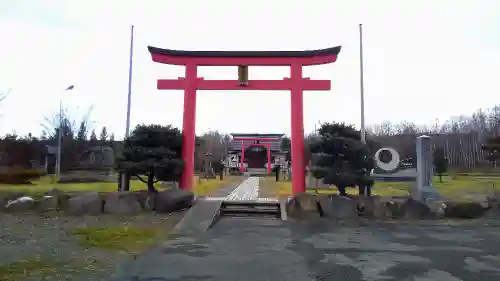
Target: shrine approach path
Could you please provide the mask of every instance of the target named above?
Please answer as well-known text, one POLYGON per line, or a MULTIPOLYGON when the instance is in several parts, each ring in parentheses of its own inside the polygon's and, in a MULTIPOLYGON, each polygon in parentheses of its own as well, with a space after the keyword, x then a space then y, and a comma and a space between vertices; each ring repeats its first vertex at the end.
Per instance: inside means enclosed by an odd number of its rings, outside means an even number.
POLYGON ((275 220, 258 218, 223 218, 208 231, 189 236, 177 236, 145 253, 134 260, 122 265, 111 280, 130 281, 177 281, 202 280, 233 281, 289 280, 293 281, 316 280, 374 281, 378 280, 421 281, 500 280, 500 222, 399 222, 334 222, 319 218, 308 222, 275 220))

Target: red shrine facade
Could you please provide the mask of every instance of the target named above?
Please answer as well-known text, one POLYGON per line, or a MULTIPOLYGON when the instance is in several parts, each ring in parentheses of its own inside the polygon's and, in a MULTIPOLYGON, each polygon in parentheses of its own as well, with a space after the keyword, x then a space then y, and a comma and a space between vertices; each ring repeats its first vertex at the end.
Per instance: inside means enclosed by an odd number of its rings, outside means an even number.
POLYGON ((195 137, 196 103, 197 90, 255 90, 278 91, 290 91, 291 107, 291 145, 292 167, 292 189, 294 195, 306 190, 305 177, 304 154, 303 103, 303 90, 318 91, 327 91, 331 89, 331 80, 313 80, 307 77, 303 77, 303 67, 336 62, 341 46, 323 49, 303 51, 191 51, 164 49, 148 47, 154 62, 173 65, 185 65, 185 76, 177 79, 159 79, 156 86, 160 90, 184 90, 183 134, 182 155, 185 165, 180 184, 181 188, 189 190, 192 186, 194 167, 195 137), (290 77, 286 77, 281 80, 248 80, 248 66, 290 66, 290 77), (237 66, 239 79, 235 80, 206 80, 202 77, 198 77, 197 72, 199 66, 237 66))
POLYGON ((285 134, 265 134, 253 133, 249 134, 239 133, 231 133, 232 139, 229 144, 228 153, 228 157, 226 160, 226 167, 231 171, 265 173, 271 173, 275 165, 278 164, 282 165, 282 161, 285 157, 285 152, 281 150, 281 139, 285 134))

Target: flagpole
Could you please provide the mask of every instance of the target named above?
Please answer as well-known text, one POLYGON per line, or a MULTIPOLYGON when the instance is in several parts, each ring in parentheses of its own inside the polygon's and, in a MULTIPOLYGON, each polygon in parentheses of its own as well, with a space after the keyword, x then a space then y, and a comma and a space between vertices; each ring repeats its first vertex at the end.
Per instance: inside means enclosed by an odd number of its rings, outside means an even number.
POLYGON ((359 24, 360 50, 360 96, 361 126, 361 141, 366 144, 366 140, 365 119, 365 114, 364 95, 364 86, 363 65, 363 43, 362 36, 363 38, 362 31, 362 24, 359 24))
POLYGON ((129 62, 129 66, 128 87, 127 107, 126 126, 125 135, 124 139, 128 137, 129 136, 130 126, 130 121, 131 101, 132 83, 133 63, 133 55, 134 35, 134 27, 132 24, 131 29, 130 47, 129 62))
MULTIPOLYGON (((133 63, 133 57, 134 35, 134 25, 131 25, 130 45, 129 62, 129 68, 128 85, 127 108, 126 123, 126 127, 125 131, 124 140, 129 136, 130 132, 130 121, 131 103, 132 85, 133 63)), ((124 191, 129 189, 129 186, 126 173, 121 173, 121 186, 119 191, 124 191)))

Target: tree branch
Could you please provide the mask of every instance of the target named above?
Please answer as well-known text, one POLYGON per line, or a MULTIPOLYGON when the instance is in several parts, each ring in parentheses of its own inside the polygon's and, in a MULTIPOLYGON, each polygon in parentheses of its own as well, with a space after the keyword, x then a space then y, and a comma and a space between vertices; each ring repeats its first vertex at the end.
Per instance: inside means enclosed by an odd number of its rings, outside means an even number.
POLYGON ((137 174, 136 177, 142 182, 147 184, 147 180, 145 180, 142 178, 137 174))

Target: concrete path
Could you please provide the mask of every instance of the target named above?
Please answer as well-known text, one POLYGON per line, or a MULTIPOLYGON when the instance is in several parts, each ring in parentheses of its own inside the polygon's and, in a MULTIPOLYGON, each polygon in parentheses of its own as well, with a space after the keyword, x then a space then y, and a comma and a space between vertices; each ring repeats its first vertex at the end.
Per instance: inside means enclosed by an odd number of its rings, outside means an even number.
POLYGON ((230 194, 224 199, 233 201, 238 200, 255 200, 258 198, 259 190, 259 177, 250 177, 243 182, 230 194))
POLYGON ((259 197, 260 181, 259 177, 250 177, 244 181, 239 185, 227 196, 216 196, 204 197, 203 200, 212 201, 236 201, 243 200, 247 201, 252 200, 250 201, 274 202, 278 202, 278 198, 267 198, 259 197))
POLYGON ((277 220, 226 218, 216 224, 211 230, 196 237, 178 237, 126 264, 118 274, 116 281, 172 281, 176 280, 259 281, 267 280, 280 281, 290 280, 299 281, 327 280, 364 281, 391 280, 398 281, 453 281, 500 280, 500 226, 478 224, 474 225, 421 224, 369 223, 345 224, 318 219, 313 222, 302 222, 290 223, 277 220))

